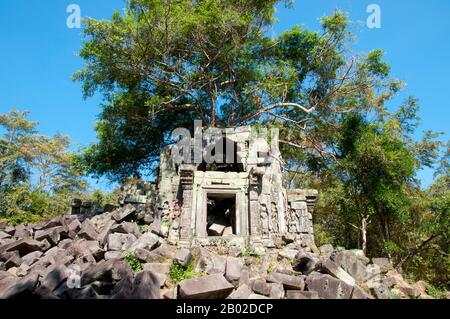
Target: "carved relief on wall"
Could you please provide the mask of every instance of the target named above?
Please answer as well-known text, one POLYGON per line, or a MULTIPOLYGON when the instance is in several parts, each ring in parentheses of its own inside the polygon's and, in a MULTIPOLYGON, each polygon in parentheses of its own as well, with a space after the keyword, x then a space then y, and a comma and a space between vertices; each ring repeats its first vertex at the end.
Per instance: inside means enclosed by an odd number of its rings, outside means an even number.
POLYGON ((260 208, 261 216, 261 233, 263 238, 268 238, 269 236, 269 214, 268 212, 267 205, 262 203, 260 208))
POLYGON ((287 213, 286 216, 286 224, 288 227, 288 232, 294 234, 299 233, 300 226, 299 223, 299 216, 297 215, 295 210, 289 208, 287 213))
POLYGON ((278 210, 276 205, 273 201, 271 204, 270 221, 270 232, 273 234, 278 234, 279 232, 279 227, 278 210))

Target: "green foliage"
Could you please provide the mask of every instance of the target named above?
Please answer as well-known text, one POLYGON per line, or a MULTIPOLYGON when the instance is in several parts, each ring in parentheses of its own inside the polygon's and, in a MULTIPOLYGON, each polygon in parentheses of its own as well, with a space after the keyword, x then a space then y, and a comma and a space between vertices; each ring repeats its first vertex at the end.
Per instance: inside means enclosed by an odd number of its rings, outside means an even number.
POLYGON ((0 114, 0 178, 0 219, 13 224, 38 222, 66 212, 69 207, 71 195, 82 192, 86 187, 86 183, 83 178, 83 171, 80 166, 75 153, 69 151, 70 143, 68 138, 58 134, 52 137, 40 135, 36 129, 37 123, 27 120, 28 112, 13 111, 8 114, 0 114))
POLYGON ((202 275, 201 273, 194 272, 194 268, 196 263, 195 259, 192 259, 190 263, 186 266, 181 265, 178 261, 174 260, 173 261, 169 273, 172 283, 176 284, 184 280, 193 278, 202 275))
POLYGON ((120 194, 121 192, 119 187, 111 192, 107 193, 98 189, 88 192, 84 192, 81 197, 83 201, 87 201, 92 203, 100 207, 104 206, 108 204, 113 205, 117 205, 119 201, 120 194))
POLYGON ((134 272, 139 272, 143 270, 143 268, 142 264, 138 258, 131 252, 128 252, 125 258, 128 263, 131 267, 134 272))
POLYGON ((435 299, 447 299, 447 294, 448 294, 447 290, 443 289, 436 288, 435 286, 431 285, 429 285, 427 289, 427 294, 435 299))

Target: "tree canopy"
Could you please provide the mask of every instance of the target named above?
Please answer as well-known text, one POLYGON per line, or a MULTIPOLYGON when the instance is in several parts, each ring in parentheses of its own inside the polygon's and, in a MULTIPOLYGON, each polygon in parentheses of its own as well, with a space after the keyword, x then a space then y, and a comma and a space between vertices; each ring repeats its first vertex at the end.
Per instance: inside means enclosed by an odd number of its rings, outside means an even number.
POLYGON ((381 61, 382 51, 375 51, 365 56, 352 54, 347 47, 351 38, 347 16, 339 11, 322 19, 322 32, 309 31, 299 26, 272 39, 267 32, 274 22, 274 7, 279 1, 232 0, 174 1, 130 0, 124 15, 116 11, 111 20, 86 19, 84 29, 86 41, 80 55, 86 62, 85 67, 74 75, 75 79, 82 82, 86 97, 101 91, 105 99, 97 126, 99 142, 90 147, 86 157, 91 172, 120 179, 139 174, 157 161, 160 150, 168 141, 167 134, 177 127, 192 127, 192 119, 199 119, 207 126, 231 127, 258 122, 270 123, 277 122, 285 126, 298 128, 289 132, 297 142, 299 135, 308 132, 301 144, 321 149, 318 123, 329 123, 332 118, 356 108, 375 109, 399 87, 398 81, 385 80, 390 68, 381 61))
POLYGON ((84 179, 84 171, 78 160, 75 152, 69 150, 70 142, 68 137, 58 134, 52 137, 45 136, 38 133, 36 127, 38 123, 27 120, 28 112, 12 111, 8 114, 0 114, 0 174, 0 219, 4 219, 14 223, 27 223, 64 212, 69 204, 69 198, 72 194, 85 190, 87 185, 84 179))

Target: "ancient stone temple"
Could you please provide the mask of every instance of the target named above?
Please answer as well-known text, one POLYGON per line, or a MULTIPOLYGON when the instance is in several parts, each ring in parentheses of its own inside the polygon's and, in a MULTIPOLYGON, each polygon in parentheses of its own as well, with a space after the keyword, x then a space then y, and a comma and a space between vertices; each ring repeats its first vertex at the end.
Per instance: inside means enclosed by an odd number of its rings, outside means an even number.
POLYGON ((285 189, 283 185, 283 162, 278 145, 278 133, 264 130, 257 132, 249 127, 239 127, 234 129, 222 129, 223 138, 213 140, 207 136, 202 139, 203 152, 209 152, 214 155, 214 162, 201 161, 194 164, 193 159, 196 154, 194 137, 191 141, 189 153, 191 157, 180 162, 174 160, 173 146, 161 154, 159 175, 157 180, 158 208, 158 215, 161 225, 161 231, 172 242, 187 245, 194 243, 213 245, 218 242, 227 241, 272 247, 281 239, 302 243, 314 241, 312 216, 317 196, 316 190, 285 189))

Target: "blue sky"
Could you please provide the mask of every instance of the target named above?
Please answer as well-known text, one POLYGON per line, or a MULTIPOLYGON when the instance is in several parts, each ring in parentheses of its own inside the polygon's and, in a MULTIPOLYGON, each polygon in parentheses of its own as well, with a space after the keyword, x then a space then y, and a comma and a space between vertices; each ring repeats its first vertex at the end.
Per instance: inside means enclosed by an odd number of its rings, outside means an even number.
MULTIPOLYGON (((0 53, 0 113, 5 113, 12 109, 30 110, 31 119, 40 122, 39 130, 44 134, 51 135, 57 132, 69 135, 74 142, 86 146, 95 140, 94 124, 101 100, 99 95, 83 101, 80 84, 71 81, 72 74, 82 67, 83 62, 77 55, 83 41, 81 29, 70 29, 66 26, 67 6, 73 3, 80 5, 82 17, 110 18, 115 9, 121 10, 125 5, 125 0, 47 0, 43 1, 23 0, 0 0, 0 37, 2 43, 0 53)), ((365 52, 379 48, 384 49, 394 76, 406 81, 407 86, 401 95, 400 100, 412 94, 420 100, 422 123, 418 131, 429 130, 444 132, 443 141, 449 140, 450 100, 450 61, 449 57, 450 43, 448 39, 450 31, 450 1, 444 0, 413 1, 401 0, 295 0, 294 9, 278 8, 277 16, 279 22, 272 31, 276 34, 299 24, 311 29, 319 29, 319 18, 330 14, 337 8, 348 12, 352 21, 362 22, 356 29, 357 40, 354 46, 354 51, 365 52), (381 7, 382 29, 370 29, 365 26, 367 6, 373 3, 381 7)), ((418 174, 426 187, 432 180, 432 172, 427 170, 418 174)), ((103 180, 98 186, 104 188, 106 184, 103 180)))

